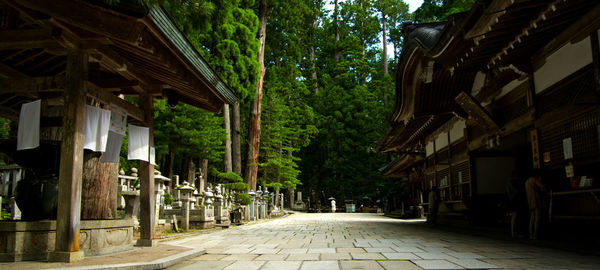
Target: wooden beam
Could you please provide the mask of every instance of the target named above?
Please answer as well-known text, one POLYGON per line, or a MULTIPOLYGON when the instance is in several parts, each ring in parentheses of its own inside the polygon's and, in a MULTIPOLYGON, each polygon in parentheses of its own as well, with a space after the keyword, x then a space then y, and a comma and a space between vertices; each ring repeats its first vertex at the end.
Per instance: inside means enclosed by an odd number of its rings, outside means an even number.
POLYGON ((44 77, 22 78, 0 79, 0 94, 21 93, 36 93, 38 92, 64 90, 66 86, 66 80, 65 76, 52 76, 48 77, 44 77))
MULTIPOLYGON (((137 246, 154 246, 158 243, 154 240, 155 234, 155 211, 154 174, 154 165, 145 161, 140 161, 140 168, 139 172, 140 178, 140 238, 137 242, 137 246)), ((146 118, 145 121, 149 129, 149 141, 150 147, 154 147, 153 137, 154 125, 153 118, 154 120, 153 100, 152 96, 145 94, 147 95, 140 95, 139 103, 145 113, 146 118)))
MULTIPOLYGON (((155 80, 150 77, 144 72, 108 46, 103 46, 94 51, 100 56, 99 61, 111 70, 113 70, 126 78, 130 80, 136 80, 142 83, 149 84, 154 84, 155 80)), ((95 53, 93 57, 98 57, 95 53)))
POLYGON ((54 48, 58 46, 58 43, 53 39, 51 35, 47 30, 43 29, 37 29, 25 30, 21 29, 19 30, 6 30, 0 31, 0 50, 17 49, 28 49, 41 48, 52 47, 54 48))
POLYGON ((23 0, 18 2, 21 5, 30 9, 47 14, 56 19, 78 27, 88 31, 120 40, 132 43, 136 42, 144 29, 145 25, 136 19, 102 7, 81 1, 59 0, 49 1, 23 0))
POLYGON ((0 77, 5 78, 28 78, 28 76, 17 70, 11 67, 4 64, 0 63, 0 77))
POLYGON ((476 100, 465 92, 461 92, 460 94, 455 97, 455 101, 466 111, 469 116, 468 121, 471 123, 482 126, 485 129, 489 131, 501 131, 497 124, 493 121, 491 117, 484 108, 483 109, 476 100))
POLYGON ((93 77, 88 80, 99 88, 108 89, 119 89, 129 87, 139 86, 140 85, 139 81, 135 80, 130 80, 123 78, 107 78, 97 77, 93 77))
POLYGON ((67 59, 67 83, 65 91, 65 101, 63 121, 58 196, 58 206, 56 228, 55 251, 49 253, 48 260, 68 262, 79 260, 83 258, 83 252, 79 250, 80 211, 81 207, 82 178, 83 162, 83 143, 84 137, 86 96, 85 83, 88 72, 87 68, 88 60, 87 54, 80 50, 70 50, 67 59))
POLYGON ((86 84, 88 88, 87 96, 98 98, 102 102, 108 104, 112 103, 126 110, 129 116, 135 119, 140 121, 145 122, 145 114, 143 110, 105 90, 98 87, 93 83, 88 81, 86 84))

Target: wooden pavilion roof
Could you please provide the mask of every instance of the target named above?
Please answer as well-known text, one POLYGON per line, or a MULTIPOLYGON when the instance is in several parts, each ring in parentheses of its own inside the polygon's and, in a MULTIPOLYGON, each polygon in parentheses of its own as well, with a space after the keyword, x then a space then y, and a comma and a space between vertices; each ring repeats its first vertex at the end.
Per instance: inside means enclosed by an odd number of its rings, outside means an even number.
POLYGON ((120 93, 125 96, 147 94, 160 98, 164 97, 217 113, 223 104, 236 102, 236 98, 229 88, 211 68, 179 30, 161 6, 157 5, 150 7, 140 4, 135 0, 121 0, 117 6, 109 6, 100 1, 66 0, 0 0, 0 115, 7 117, 16 117, 21 104, 39 98, 61 101, 65 80, 67 50, 75 48, 84 49, 89 57, 89 73, 86 85, 90 96, 95 97, 107 103, 112 102, 127 109, 130 117, 143 121, 145 116, 138 107, 117 97, 120 93))
POLYGON ((423 155, 419 154, 411 153, 407 153, 398 158, 390 163, 384 167, 379 169, 380 172, 383 177, 397 177, 395 178, 404 177, 408 177, 408 173, 405 171, 415 164, 420 162, 424 160, 423 155))
POLYGON ((378 150, 382 152, 396 150, 405 151, 416 146, 428 133, 423 131, 415 139, 415 131, 421 123, 429 123, 427 129, 435 130, 445 122, 441 121, 434 124, 429 119, 442 118, 448 115, 468 116, 454 100, 460 92, 470 93, 475 75, 479 71, 488 75, 484 87, 475 98, 481 102, 489 97, 503 85, 532 71, 531 59, 534 55, 552 52, 565 42, 565 33, 569 33, 568 38, 579 35, 584 39, 596 25, 585 25, 585 18, 590 17, 589 22, 600 15, 600 5, 597 1, 571 0, 534 1, 526 0, 488 0, 476 2, 469 12, 453 15, 444 23, 436 23, 409 25, 404 26, 405 45, 398 61, 396 77, 396 102, 388 132, 380 141, 378 150))

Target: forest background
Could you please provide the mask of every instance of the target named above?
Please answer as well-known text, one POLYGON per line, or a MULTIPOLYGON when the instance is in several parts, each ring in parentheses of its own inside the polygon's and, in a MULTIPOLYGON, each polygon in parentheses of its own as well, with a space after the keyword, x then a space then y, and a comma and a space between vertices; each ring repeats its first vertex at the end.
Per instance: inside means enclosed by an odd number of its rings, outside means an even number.
MULTIPOLYGON (((346 199, 359 200, 364 197, 382 199, 405 192, 402 186, 406 179, 384 179, 378 171, 395 157, 374 152, 378 141, 386 133, 394 102, 394 84, 395 60, 402 52, 403 38, 401 31, 403 22, 412 21, 416 23, 442 21, 450 14, 468 10, 475 0, 427 0, 411 14, 403 0, 148 0, 148 4, 160 3, 200 53, 239 98, 239 103, 226 106, 220 114, 213 114, 182 104, 170 108, 163 99, 155 101, 155 143, 158 166, 165 176, 180 175, 180 179, 192 182, 200 168, 208 165, 208 182, 221 182, 228 171, 242 177, 250 189, 256 190, 257 185, 268 186, 272 190, 304 191, 313 203, 324 203, 330 196, 341 202, 346 199)), ((16 136, 16 123, 0 118, 0 140, 16 136)), ((125 142, 120 167, 127 171, 138 163, 125 160, 125 142)), ((112 4, 120 0, 105 0, 112 4)))

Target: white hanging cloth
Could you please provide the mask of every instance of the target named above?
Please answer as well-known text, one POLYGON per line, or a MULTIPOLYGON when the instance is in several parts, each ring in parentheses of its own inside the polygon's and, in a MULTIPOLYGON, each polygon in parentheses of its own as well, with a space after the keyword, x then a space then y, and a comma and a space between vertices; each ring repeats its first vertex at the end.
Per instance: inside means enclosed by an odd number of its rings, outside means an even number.
POLYGON ((149 160, 149 128, 137 126, 129 124, 128 127, 128 160, 142 160, 148 162, 149 160))
POLYGON ((124 135, 111 131, 109 131, 106 150, 102 155, 101 162, 116 163, 118 163, 122 144, 124 137, 124 135))
POLYGON ((22 104, 20 113, 19 117, 19 121, 17 139, 17 150, 21 150, 37 148, 40 144, 39 140, 40 130, 41 100, 37 100, 32 102, 22 104))
POLYGON ((118 163, 122 144, 126 129, 127 114, 126 110, 123 109, 112 103, 110 103, 110 109, 111 113, 109 133, 108 135, 106 151, 102 155, 101 162, 118 163))
POLYGON ((109 127, 110 127, 111 111, 99 108, 92 106, 86 105, 86 119, 84 133, 84 149, 88 149, 94 151, 100 152, 104 152, 106 149, 109 127))

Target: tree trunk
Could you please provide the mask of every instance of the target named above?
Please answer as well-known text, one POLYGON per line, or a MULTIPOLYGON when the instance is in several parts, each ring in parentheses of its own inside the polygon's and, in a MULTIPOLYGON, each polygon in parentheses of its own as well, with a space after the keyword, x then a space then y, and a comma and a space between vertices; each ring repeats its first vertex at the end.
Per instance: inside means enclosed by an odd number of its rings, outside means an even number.
POLYGON ((383 47, 383 69, 384 75, 388 74, 388 63, 387 48, 387 44, 386 25, 386 17, 384 13, 382 12, 381 11, 382 19, 382 25, 383 31, 382 35, 383 39, 382 43, 383 47))
POLYGON ((201 162, 200 167, 202 171, 202 175, 203 176, 199 177, 197 185, 198 191, 200 192, 204 191, 206 185, 208 173, 207 172, 208 164, 208 160, 206 159, 202 159, 201 162))
POLYGON ((335 41, 334 46, 335 50, 334 52, 335 60, 336 64, 339 63, 339 51, 338 47, 339 39, 339 34, 338 15, 338 0, 335 0, 334 7, 334 11, 335 37, 335 41))
MULTIPOLYGON (((383 67, 384 79, 388 72, 388 66, 387 45, 386 24, 386 17, 383 11, 381 12, 382 20, 382 36, 383 42, 382 40, 383 50, 383 67)), ((388 102, 387 90, 384 86, 383 93, 384 106, 387 106, 388 102)))
POLYGON ((250 190, 256 190, 258 167, 260 140, 261 131, 260 127, 261 113, 261 107, 263 82, 266 69, 264 63, 264 59, 266 36, 267 8, 267 0, 261 0, 260 7, 260 27, 258 35, 260 43, 260 47, 257 59, 258 59, 260 67, 260 73, 259 80, 257 84, 257 91, 252 103, 250 127, 248 157, 246 167, 247 167, 246 171, 245 178, 250 190))
POLYGON ((223 115, 224 119, 223 126, 225 130, 226 134, 226 138, 224 141, 225 148, 224 151, 224 171, 227 172, 232 172, 232 157, 231 140, 230 115, 229 104, 224 104, 223 107, 223 115))
POLYGON ((313 22, 313 31, 312 35, 311 44, 309 48, 310 59, 311 63, 311 68, 312 70, 311 77, 313 81, 314 91, 315 95, 317 95, 319 89, 317 73, 315 59, 315 51, 314 44, 315 40, 314 35, 315 34, 318 27, 318 15, 319 13, 315 11, 313 22))
POLYGON ((101 157, 101 153, 86 150, 84 156, 83 173, 81 215, 81 219, 112 219, 116 218, 116 212, 117 206, 116 202, 117 196, 118 174, 118 163, 106 163, 100 162, 101 157))
POLYGON ((241 162, 241 156, 240 133, 240 104, 236 102, 233 106, 232 133, 232 164, 233 172, 241 176, 242 175, 241 162))

